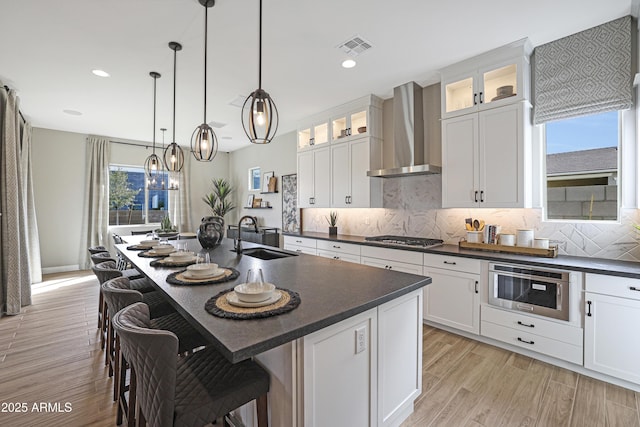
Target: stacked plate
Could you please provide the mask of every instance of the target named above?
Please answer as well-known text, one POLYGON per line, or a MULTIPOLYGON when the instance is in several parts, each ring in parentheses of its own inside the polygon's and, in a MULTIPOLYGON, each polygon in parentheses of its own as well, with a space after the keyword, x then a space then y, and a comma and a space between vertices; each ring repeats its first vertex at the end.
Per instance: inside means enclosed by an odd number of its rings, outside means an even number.
POLYGON ((158 240, 143 240, 137 245, 141 248, 151 248, 154 246, 158 245, 158 240))
POLYGON ((156 255, 168 255, 173 252, 175 251, 175 249, 172 245, 168 244, 165 244, 161 245, 153 246, 151 251, 150 252, 151 254, 156 255))
POLYGON ((281 297, 281 293, 276 290, 276 286, 274 284, 263 282, 258 283, 243 283, 234 287, 234 291, 227 294, 226 297, 228 302, 233 305, 243 307, 259 307, 272 304, 278 301, 281 297))
POLYGON ((225 273, 225 269, 219 268, 218 264, 212 263, 204 263, 198 264, 189 265, 185 271, 184 276, 189 279, 198 279, 198 280, 215 278, 216 277, 221 276, 225 273))
POLYGON ((171 262, 178 263, 189 262, 194 260, 195 256, 194 257, 194 252, 190 251, 177 251, 169 254, 169 261, 171 262))

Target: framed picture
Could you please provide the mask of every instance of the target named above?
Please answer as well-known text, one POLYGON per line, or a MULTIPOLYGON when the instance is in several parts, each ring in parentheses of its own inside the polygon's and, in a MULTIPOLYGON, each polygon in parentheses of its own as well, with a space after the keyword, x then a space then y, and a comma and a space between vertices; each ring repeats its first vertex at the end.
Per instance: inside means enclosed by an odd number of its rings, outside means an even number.
POLYGON ((256 198, 253 200, 253 204, 252 207, 255 208, 259 208, 261 207, 262 199, 260 198, 256 198))
POLYGON ((269 183, 271 178, 275 176, 273 171, 270 172, 266 172, 263 174, 262 185, 262 192, 269 192, 269 183))
POLYGON ((248 197, 246 207, 253 207, 254 199, 255 195, 251 194, 248 197))

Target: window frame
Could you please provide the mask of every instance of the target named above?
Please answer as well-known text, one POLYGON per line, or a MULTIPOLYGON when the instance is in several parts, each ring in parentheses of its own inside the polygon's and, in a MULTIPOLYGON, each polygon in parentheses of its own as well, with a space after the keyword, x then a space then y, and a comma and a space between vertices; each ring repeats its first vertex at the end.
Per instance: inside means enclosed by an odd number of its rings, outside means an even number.
POLYGON ((617 163, 618 167, 617 184, 617 205, 616 220, 560 219, 548 218, 547 181, 547 163, 546 124, 536 125, 534 129, 534 139, 539 141, 541 157, 540 166, 540 197, 543 223, 560 224, 566 223, 577 224, 622 224, 622 209, 637 208, 640 197, 637 193, 639 189, 637 168, 640 163, 638 156, 638 151, 635 146, 636 138, 636 117, 638 113, 634 104, 633 108, 626 110, 618 110, 618 142, 617 163))
POLYGON ((248 191, 255 191, 260 192, 261 190, 262 179, 261 172, 261 167, 257 166, 253 167, 248 168, 248 191), (257 186, 255 187, 253 186, 254 180, 254 174, 257 174, 258 180, 257 186))
MULTIPOLYGON (((150 191, 145 184, 143 185, 144 195, 143 213, 142 214, 145 222, 137 224, 108 224, 108 228, 134 228, 148 225, 159 226, 161 222, 149 222, 149 203, 150 191)), ((144 169, 144 165, 127 164, 117 163, 109 163, 109 173, 114 169, 121 168, 136 169, 140 169, 145 177, 145 183, 146 185, 146 174, 144 169)), ((170 198, 167 194, 166 201, 166 205, 163 212, 170 213, 170 198)))

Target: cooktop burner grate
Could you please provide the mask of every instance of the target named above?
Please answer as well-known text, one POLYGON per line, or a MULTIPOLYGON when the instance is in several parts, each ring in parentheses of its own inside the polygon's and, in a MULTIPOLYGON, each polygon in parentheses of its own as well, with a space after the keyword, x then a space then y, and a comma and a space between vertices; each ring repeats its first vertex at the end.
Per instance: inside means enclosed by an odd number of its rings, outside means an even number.
POLYGON ((381 235, 383 236, 379 236, 367 237, 365 239, 366 241, 383 243, 388 244, 392 244, 406 246, 428 247, 437 246, 443 244, 443 240, 439 239, 429 238, 424 238, 405 236, 381 235))

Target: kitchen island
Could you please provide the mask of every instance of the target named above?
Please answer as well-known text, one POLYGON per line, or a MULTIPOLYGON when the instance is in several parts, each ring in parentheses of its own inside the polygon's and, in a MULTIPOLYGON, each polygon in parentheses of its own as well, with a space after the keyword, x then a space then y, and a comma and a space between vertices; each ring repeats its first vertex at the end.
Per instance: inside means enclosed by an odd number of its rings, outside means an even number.
MULTIPOLYGON (((180 286, 166 283, 167 275, 180 269, 150 267, 152 258, 139 257, 139 252, 126 249, 136 240, 129 238, 129 244, 118 245, 118 250, 164 294, 172 305, 226 357, 233 363, 253 357, 271 373, 271 390, 269 394, 271 425, 285 426, 360 425, 399 425, 413 410, 413 401, 421 393, 422 345, 422 288, 431 282, 430 278, 302 255, 265 260, 234 252, 230 240, 225 240, 221 246, 209 251, 212 262, 239 270, 239 279, 220 284, 203 286, 180 286), (209 298, 242 282, 249 268, 262 268, 266 281, 299 293, 302 303, 291 312, 269 318, 253 320, 235 320, 216 317, 205 311, 204 305, 209 298)), ((241 408, 238 412, 247 426, 253 425, 253 409, 241 408)), ((188 249, 198 251, 202 249, 196 240, 190 240, 188 249)), ((259 245, 245 244, 249 249, 259 245)))

